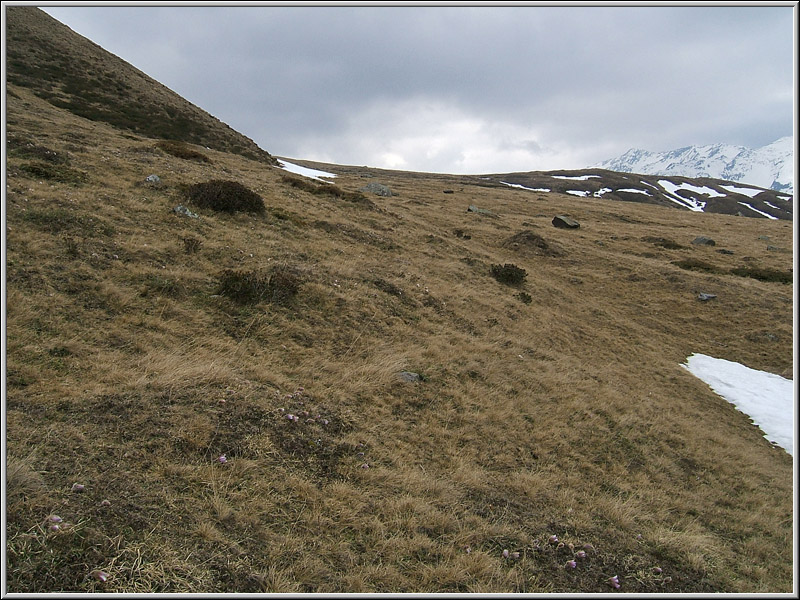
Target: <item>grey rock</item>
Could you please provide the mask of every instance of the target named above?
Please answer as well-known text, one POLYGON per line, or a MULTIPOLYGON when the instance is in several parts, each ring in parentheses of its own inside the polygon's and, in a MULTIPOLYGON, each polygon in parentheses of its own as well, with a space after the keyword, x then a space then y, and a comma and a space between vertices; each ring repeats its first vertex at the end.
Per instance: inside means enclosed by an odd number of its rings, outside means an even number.
POLYGON ((366 185, 359 190, 362 191, 369 192, 380 196, 389 197, 393 195, 393 192, 386 186, 382 184, 375 182, 371 182, 366 185))
POLYGON ((474 205, 469 205, 467 212, 470 212, 496 218, 498 216, 489 210, 480 208, 474 205))
POLYGON ((405 382, 411 383, 415 382, 419 382, 422 380, 421 376, 417 373, 405 371, 398 373, 399 379, 405 382))
POLYGON ((704 301, 704 302, 717 297, 715 294, 701 293, 697 296, 700 301, 704 301))
POLYGON ((161 178, 157 175, 155 174, 151 174, 145 178, 145 182, 153 184, 157 184, 161 183, 161 178))
POLYGON ((443 190, 443 193, 448 194, 453 194, 454 192, 455 191, 451 189, 450 189, 443 190))
POLYGON ((573 219, 562 215, 557 215, 553 218, 552 223, 556 228, 572 229, 576 229, 580 227, 579 223, 573 219))
POLYGON ((703 236, 699 236, 694 239, 691 243, 697 245, 707 245, 712 246, 716 245, 715 241, 709 237, 703 236))
POLYGON ((733 255, 734 253, 733 251, 726 249, 718 249, 717 252, 728 255, 733 255))
POLYGON ((769 236, 763 235, 762 235, 758 237, 758 240, 767 241, 771 241, 769 236))
POLYGON ((199 218, 199 215, 192 212, 187 208, 181 205, 177 205, 173 210, 173 212, 179 215, 188 217, 193 218, 199 218))

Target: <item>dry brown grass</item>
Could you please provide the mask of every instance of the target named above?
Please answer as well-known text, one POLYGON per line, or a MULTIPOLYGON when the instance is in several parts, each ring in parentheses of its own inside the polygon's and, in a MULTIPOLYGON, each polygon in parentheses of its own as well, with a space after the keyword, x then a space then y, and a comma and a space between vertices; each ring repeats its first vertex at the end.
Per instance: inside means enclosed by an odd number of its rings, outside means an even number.
MULTIPOLYGON (((293 186, 279 170, 209 149, 206 164, 149 151, 155 142, 77 118, 11 85, 9 130, 64 157, 88 178, 82 185, 33 178, 20 167, 28 158, 10 155, 7 195, 7 573, 10 592, 607 592, 613 574, 628 592, 792 592, 792 459, 766 441, 749 420, 678 365, 697 351, 780 374, 792 368, 792 287, 733 274, 737 267, 790 270, 791 254, 768 251, 762 237, 791 249, 793 224, 462 184, 454 177, 373 170, 397 194, 368 206, 293 186), (174 215, 179 186, 232 177, 263 197, 268 210, 256 215, 207 213, 195 220, 174 215), (278 265, 298 269, 304 282, 290 303, 239 304, 218 293, 220 271, 267 271, 278 265), (522 252, 505 241, 527 230, 559 253, 522 252), (528 275, 518 288, 494 280, 491 264, 523 267, 528 275), (559 230, 549 223, 556 213, 580 220, 580 230, 559 230), (718 272, 681 269, 678 260, 705 261, 718 272), (55 512, 70 526, 51 533, 44 519, 55 512), (493 210, 496 220, 465 212, 470 203, 493 210), (162 190, 139 185, 150 172, 163 178, 162 190), (573 570, 564 566, 585 543, 592 546, 573 570), (718 241, 714 249, 689 244, 700 233, 718 241), (424 375, 416 384, 398 380, 403 369, 424 375), (710 303, 697 301, 699 291, 718 294, 710 303), (105 583, 89 576, 98 569, 110 574, 105 583), (69 491, 76 481, 86 486, 82 495, 69 491), (188 253, 185 239, 200 240, 188 253)), ((354 167, 336 181, 348 193, 364 185, 354 167)))

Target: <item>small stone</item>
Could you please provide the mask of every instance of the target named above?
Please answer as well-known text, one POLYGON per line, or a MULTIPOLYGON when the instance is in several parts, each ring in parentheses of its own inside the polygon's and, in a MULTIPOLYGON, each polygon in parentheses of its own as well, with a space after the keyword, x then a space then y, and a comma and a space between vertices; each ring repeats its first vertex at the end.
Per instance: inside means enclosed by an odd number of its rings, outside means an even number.
POLYGON ((198 215, 182 205, 179 205, 173 208, 173 212, 178 215, 185 216, 191 218, 199 218, 199 215, 198 215))
POLYGON ((714 240, 706 236, 699 236, 694 239, 691 243, 697 245, 704 245, 715 246, 716 244, 714 240))
POLYGON ((697 296, 700 301, 704 301, 704 302, 717 297, 715 294, 701 293, 697 296))
POLYGON ((405 371, 401 371, 403 372, 398 373, 398 377, 403 381, 409 383, 418 382, 422 380, 421 376, 417 373, 405 371))

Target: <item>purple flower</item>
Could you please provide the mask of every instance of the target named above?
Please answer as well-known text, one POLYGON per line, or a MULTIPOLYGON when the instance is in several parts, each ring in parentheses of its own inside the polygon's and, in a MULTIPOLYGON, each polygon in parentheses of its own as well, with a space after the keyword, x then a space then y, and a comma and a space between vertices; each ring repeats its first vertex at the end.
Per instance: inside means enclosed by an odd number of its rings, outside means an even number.
POLYGON ((549 537, 549 541, 552 543, 556 543, 559 541, 557 535, 552 535, 549 537))
POLYGON ((321 424, 325 425, 329 424, 329 420, 325 419, 321 419, 321 424))
POLYGON ((617 575, 616 575, 608 579, 609 584, 614 588, 619 590, 620 586, 619 580, 617 575))
POLYGON ((502 556, 505 558, 509 558, 509 552, 506 548, 504 551, 503 549, 502 556))
POLYGON ((217 458, 217 461, 222 464, 224 464, 228 461, 224 453, 217 458))
POLYGON ((56 515, 50 515, 46 520, 52 523, 61 523, 63 520, 60 516, 56 515))
POLYGON ((518 552, 512 552, 510 556, 511 556, 512 559, 519 559, 520 557, 520 553, 518 552))
POLYGON ((576 553, 576 557, 579 558, 585 558, 586 556, 586 552, 582 550, 581 550, 576 553))
POLYGON ((659 567, 655 567, 654 566, 653 571, 656 574, 660 574, 662 573, 662 569, 659 567))
POLYGON ((588 543, 587 543, 583 545, 584 550, 588 551, 593 550, 593 548, 592 544, 588 543))
POLYGON ((566 567, 569 568, 576 568, 577 564, 575 560, 569 560, 568 562, 567 560, 566 567))
POLYGON ((95 570, 90 573, 91 576, 101 582, 106 582, 108 578, 108 574, 106 572, 98 570, 95 570))
POLYGON ((361 465, 361 468, 364 469, 368 469, 369 467, 370 466, 366 463, 365 463, 361 465))

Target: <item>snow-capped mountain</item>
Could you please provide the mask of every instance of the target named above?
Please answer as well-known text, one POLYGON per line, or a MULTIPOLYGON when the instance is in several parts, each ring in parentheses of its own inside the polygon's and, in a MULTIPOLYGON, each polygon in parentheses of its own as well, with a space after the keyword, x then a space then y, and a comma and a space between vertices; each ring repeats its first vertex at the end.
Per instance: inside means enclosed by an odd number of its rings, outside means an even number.
POLYGON ((594 167, 615 171, 654 175, 676 175, 688 177, 707 177, 749 184, 790 194, 794 192, 794 145, 792 137, 784 137, 768 145, 755 149, 726 144, 686 147, 666 152, 657 153, 636 149, 629 150, 619 157, 602 162, 594 167))

